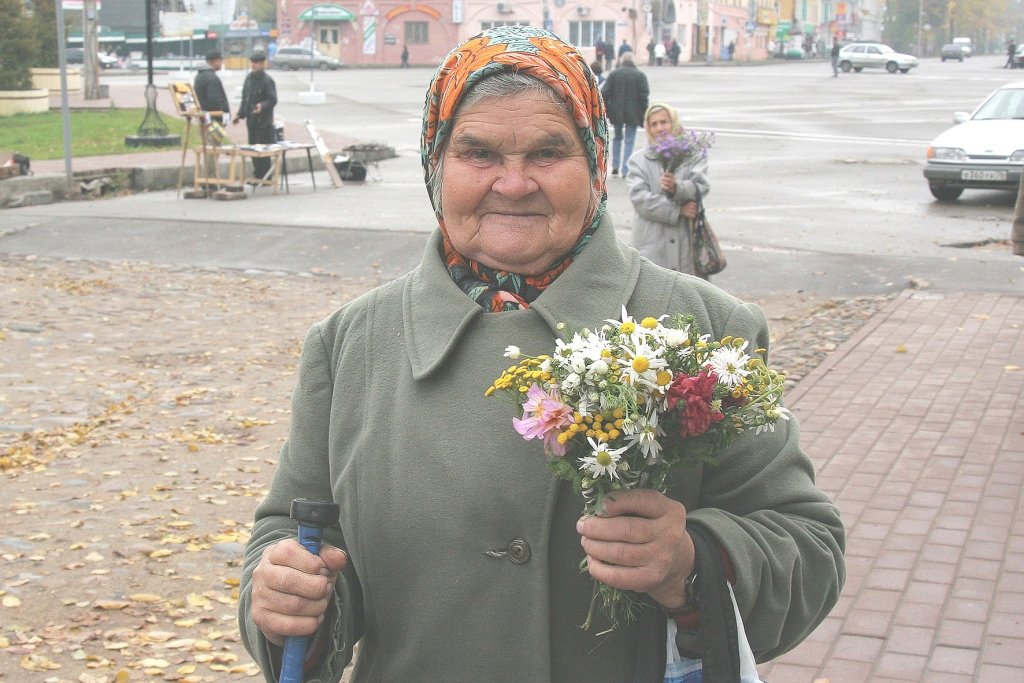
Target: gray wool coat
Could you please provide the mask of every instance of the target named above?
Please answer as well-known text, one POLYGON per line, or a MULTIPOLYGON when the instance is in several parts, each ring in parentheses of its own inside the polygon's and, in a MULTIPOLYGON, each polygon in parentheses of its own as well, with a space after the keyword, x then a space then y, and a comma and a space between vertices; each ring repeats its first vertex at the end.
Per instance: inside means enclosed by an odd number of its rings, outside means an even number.
POLYGON ((690 220, 680 215, 681 204, 696 200, 698 187, 702 198, 710 192, 707 160, 695 155, 675 169, 676 191, 671 198, 661 190, 660 179, 663 169, 649 145, 633 152, 627 163, 626 179, 634 209, 631 244, 644 256, 660 266, 680 272, 693 274, 695 270, 690 245, 690 220))
MULTIPOLYGON (((453 283, 439 254, 439 232, 430 239, 422 263, 412 272, 361 297, 314 326, 306 337, 293 399, 292 425, 268 496, 258 509, 241 576, 240 625, 245 645, 271 681, 280 652, 263 637, 251 619, 251 574, 266 546, 296 533, 287 513, 293 497, 333 500, 341 507, 340 530, 328 530, 325 541, 348 550, 350 558, 319 636, 328 646, 307 680, 337 681, 357 641, 362 641, 353 680, 358 683, 422 681, 512 683, 662 681, 667 621, 655 607, 642 610, 639 621, 602 639, 580 628, 589 606, 593 582, 577 568, 583 553, 575 526, 583 501, 548 471, 540 443, 524 441, 513 429, 514 406, 499 396, 484 398, 484 391, 509 363, 502 350, 511 343, 532 354, 551 351, 559 321, 574 329, 618 317, 624 304, 637 317, 673 312, 693 313, 701 329, 716 336, 743 335, 755 346, 767 346, 767 324, 762 312, 699 279, 658 268, 618 240, 607 218, 577 260, 526 310, 488 314, 453 283)), ((704 524, 727 550, 739 576, 735 591, 753 650, 763 660, 792 648, 828 614, 842 587, 844 534, 837 507, 815 486, 812 465, 799 447, 795 418, 771 433, 739 439, 717 465, 673 473, 668 493, 688 506, 690 522, 704 524)), ((688 650, 698 649, 694 632, 681 632, 677 643, 688 650)))

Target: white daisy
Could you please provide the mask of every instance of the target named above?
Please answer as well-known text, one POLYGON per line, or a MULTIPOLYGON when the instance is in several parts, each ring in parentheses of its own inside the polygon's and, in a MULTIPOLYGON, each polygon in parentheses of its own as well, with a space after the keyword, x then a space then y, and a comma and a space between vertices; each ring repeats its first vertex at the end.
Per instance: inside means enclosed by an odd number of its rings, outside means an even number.
POLYGON ((518 360, 521 354, 521 351, 519 347, 514 345, 508 345, 505 350, 504 356, 512 360, 518 360))
POLYGON ((727 346, 719 348, 712 352, 707 364, 717 375, 719 383, 732 387, 738 386, 750 372, 747 368, 750 357, 743 352, 747 345, 745 342, 741 347, 727 346))
POLYGON ((648 416, 642 416, 623 424, 623 430, 627 437, 627 448, 637 445, 649 464, 656 462, 663 448, 657 438, 666 434, 659 424, 659 413, 655 410, 648 416))
POLYGON ((610 449, 607 443, 595 441, 592 437, 587 437, 592 449, 591 455, 580 459, 581 464, 579 469, 587 472, 592 479, 596 479, 602 476, 606 476, 611 479, 618 479, 617 465, 621 458, 621 453, 625 451, 626 447, 615 449, 610 449))

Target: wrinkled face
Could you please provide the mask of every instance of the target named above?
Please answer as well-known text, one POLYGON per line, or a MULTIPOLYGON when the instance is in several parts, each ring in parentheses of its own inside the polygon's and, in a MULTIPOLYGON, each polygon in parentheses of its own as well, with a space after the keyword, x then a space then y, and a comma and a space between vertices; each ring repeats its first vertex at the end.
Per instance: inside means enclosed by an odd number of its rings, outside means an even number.
POLYGON ((444 223, 453 246, 462 255, 493 268, 529 275, 540 274, 572 248, 585 226, 589 210, 597 203, 590 176, 588 160, 576 127, 563 106, 533 93, 495 99, 486 99, 460 110, 443 154, 441 203, 444 223))
POLYGON ((663 109, 658 109, 648 116, 648 129, 654 137, 670 133, 672 132, 672 121, 671 117, 667 111, 663 109))

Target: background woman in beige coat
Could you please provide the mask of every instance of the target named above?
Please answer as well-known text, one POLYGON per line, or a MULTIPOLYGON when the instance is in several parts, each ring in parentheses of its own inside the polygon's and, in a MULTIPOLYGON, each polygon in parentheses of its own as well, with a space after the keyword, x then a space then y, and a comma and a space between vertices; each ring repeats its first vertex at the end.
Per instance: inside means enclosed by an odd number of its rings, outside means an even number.
POLYGON ((689 235, 692 220, 697 214, 697 191, 704 197, 710 190, 706 155, 698 151, 688 157, 673 171, 665 171, 654 149, 658 137, 665 134, 682 135, 683 129, 676 110, 667 104, 657 103, 650 106, 645 113, 644 123, 648 144, 633 154, 628 161, 626 178, 635 211, 632 228, 632 245, 644 256, 660 266, 681 272, 693 274, 695 270, 691 253, 689 235))

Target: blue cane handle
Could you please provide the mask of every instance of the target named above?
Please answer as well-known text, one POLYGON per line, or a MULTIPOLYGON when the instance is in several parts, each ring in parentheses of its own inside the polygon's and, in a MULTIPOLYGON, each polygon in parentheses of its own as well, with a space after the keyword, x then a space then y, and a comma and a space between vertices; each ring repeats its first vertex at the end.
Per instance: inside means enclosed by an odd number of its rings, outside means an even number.
MULTIPOLYGON (((338 505, 330 503, 320 503, 298 499, 292 502, 291 517, 298 520, 298 541, 310 553, 319 555, 323 533, 323 526, 336 522, 338 515, 338 505)), ((307 650, 310 640, 310 636, 288 636, 285 641, 279 683, 303 683, 304 666, 307 650)))

